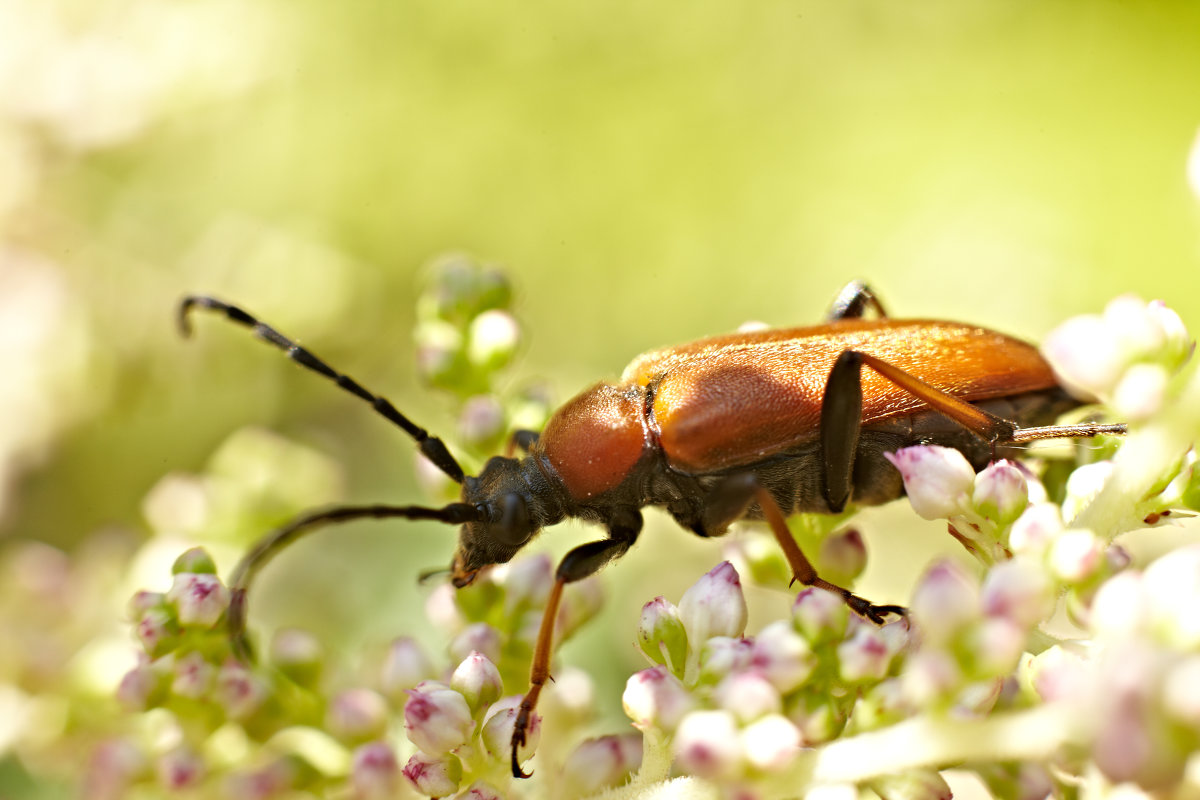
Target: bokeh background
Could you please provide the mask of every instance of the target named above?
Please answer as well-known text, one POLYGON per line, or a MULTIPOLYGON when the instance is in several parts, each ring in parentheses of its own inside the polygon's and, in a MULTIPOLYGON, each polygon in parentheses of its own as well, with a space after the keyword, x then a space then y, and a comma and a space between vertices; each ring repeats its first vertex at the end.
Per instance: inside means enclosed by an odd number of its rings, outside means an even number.
MULTIPOLYGON (((208 291, 255 310, 453 441, 455 420, 444 397, 420 385, 414 367, 414 305, 431 261, 456 251, 502 266, 515 282, 526 339, 511 380, 545 379, 559 402, 649 348, 730 330, 751 319, 784 326, 816 320, 849 278, 869 280, 894 314, 965 319, 1037 340, 1059 321, 1127 292, 1166 299, 1194 329, 1200 322, 1200 205, 1187 168, 1200 120, 1200 5, 1188 2, 925 2, 593 3, 397 0, 0 0, 0 564, 0 797, 70 797, 87 731, 119 725, 107 697, 134 654, 121 617, 125 596, 147 582, 168 583, 165 564, 198 531, 188 475, 210 475, 305 499, 420 501, 409 442, 357 403, 220 321, 201 319, 196 340, 182 341, 171 322, 182 293, 208 291), (141 549, 153 532, 167 543, 141 549)), ((428 640, 417 573, 448 562, 453 534, 436 526, 364 523, 307 540, 265 573, 254 611, 257 626, 304 625, 343 653, 407 632, 428 640)), ((612 599, 600 620, 567 646, 564 658, 592 666, 609 730, 621 725, 619 689, 638 661, 631 638, 638 607, 657 593, 674 600, 721 552, 654 517, 639 547, 605 579, 612 599)), ((950 541, 899 504, 861 517, 874 560, 861 587, 875 599, 900 601, 931 548, 953 553, 950 541)), ((211 546, 226 569, 255 531, 237 530, 211 546)), ((568 524, 541 543, 557 554, 591 534, 568 524)), ((774 593, 752 593, 753 621, 788 600, 774 593)))

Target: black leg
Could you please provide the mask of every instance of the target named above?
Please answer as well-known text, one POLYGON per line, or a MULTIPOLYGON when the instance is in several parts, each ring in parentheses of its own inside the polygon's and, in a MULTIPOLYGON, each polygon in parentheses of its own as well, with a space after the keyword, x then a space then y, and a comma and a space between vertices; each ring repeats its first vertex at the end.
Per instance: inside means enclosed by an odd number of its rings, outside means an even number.
POLYGON ((886 318, 887 314, 873 291, 863 281, 855 280, 849 283, 841 290, 831 306, 826 318, 830 320, 857 318, 863 317, 867 309, 873 309, 878 318, 886 318))
POLYGON ((228 319, 252 330, 257 337, 281 350, 296 363, 331 380, 341 388, 369 403, 376 412, 402 429, 416 441, 422 454, 458 484, 464 481, 464 472, 442 441, 414 423, 398 411, 390 401, 367 390, 352 378, 337 371, 310 351, 289 339, 244 310, 214 298, 205 296, 186 296, 181 302, 178 311, 178 324, 184 336, 190 335, 189 314, 193 306, 221 313, 228 319))
POLYGON ((827 379, 822 404, 820 435, 825 497, 831 512, 837 513, 843 510, 851 495, 853 467, 862 421, 861 356, 853 351, 846 351, 839 356, 827 379))
POLYGON ((584 579, 625 553, 634 544, 641 529, 642 519, 637 511, 631 509, 615 514, 609 530, 610 538, 581 545, 569 551, 558 565, 555 583, 543 614, 531 668, 530 687, 522 701, 514 727, 511 751, 511 768, 514 778, 526 778, 533 774, 522 771, 519 762, 519 749, 525 745, 528 728, 542 688, 550 677, 549 670, 553 647, 553 634, 563 590, 566 584, 584 579))

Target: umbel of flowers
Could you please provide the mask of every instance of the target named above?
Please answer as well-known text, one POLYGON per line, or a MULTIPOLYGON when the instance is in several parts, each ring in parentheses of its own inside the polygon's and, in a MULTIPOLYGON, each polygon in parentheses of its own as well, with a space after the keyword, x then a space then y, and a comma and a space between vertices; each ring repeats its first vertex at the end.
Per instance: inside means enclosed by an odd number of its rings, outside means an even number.
MULTIPOLYGON (((519 782, 509 774, 509 740, 553 570, 546 555, 530 555, 491 571, 464 591, 442 586, 430 593, 425 612, 446 638, 440 656, 401 635, 373 670, 352 677, 305 631, 277 631, 254 665, 233 659, 224 622, 229 595, 206 551, 188 550, 157 592, 138 592, 129 609, 141 655, 117 691, 130 716, 126 732, 95 751, 88 794, 93 797, 173 795, 194 797, 729 798, 853 797, 866 788, 883 797, 940 798, 950 794, 942 769, 970 770, 998 797, 1190 796, 1200 791, 1200 614, 1200 546, 1182 546, 1143 564, 1114 539, 1135 528, 1169 524, 1181 509, 1200 509, 1200 476, 1192 446, 1200 430, 1200 381, 1185 330, 1167 308, 1122 297, 1099 316, 1069 323, 1049 338, 1046 352, 1069 386, 1119 410, 1132 424, 1125 442, 1089 442, 1077 469, 1057 450, 1046 450, 1048 468, 1000 461, 976 475, 954 450, 917 446, 892 455, 917 514, 942 521, 973 557, 930 564, 912 590, 908 616, 879 627, 855 616, 831 593, 801 587, 788 615, 748 635, 740 572, 729 562, 715 566, 678 599, 652 598, 630 624, 629 642, 647 657, 649 667, 629 677, 622 699, 631 726, 588 739, 594 689, 584 670, 557 662, 520 759, 535 777, 519 782), (1047 631, 1075 630, 1060 640, 1047 631)), ((456 261, 454 291, 426 304, 428 367, 445 381, 484 392, 474 321, 495 308, 495 287, 456 261)), ((795 528, 820 565, 852 581, 867 557, 861 537, 823 519, 799 519, 795 528)), ((592 616, 600 605, 599 584, 593 580, 569 587, 557 625, 559 643, 592 616)), ((736 548, 743 575, 786 581, 778 555, 750 536, 736 548)), ((466 399, 463 419, 485 420, 481 405, 466 399)))

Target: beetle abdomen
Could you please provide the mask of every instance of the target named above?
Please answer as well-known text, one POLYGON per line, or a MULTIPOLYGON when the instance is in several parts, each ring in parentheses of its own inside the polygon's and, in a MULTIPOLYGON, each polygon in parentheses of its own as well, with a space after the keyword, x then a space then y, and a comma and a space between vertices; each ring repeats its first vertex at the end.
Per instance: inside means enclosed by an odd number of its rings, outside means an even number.
MULTIPOLYGON (((672 467, 694 473, 712 472, 763 460, 818 436, 824 386, 835 359, 846 350, 859 350, 886 361, 949 394, 972 402, 1057 387, 1053 372, 1032 345, 986 329, 954 323, 925 320, 857 319, 832 322, 820 326, 729 335, 649 353, 636 359, 625 371, 625 381, 655 388, 652 416, 663 451, 672 467)), ((921 409, 924 403, 867 368, 863 373, 863 424, 867 425, 921 409)))

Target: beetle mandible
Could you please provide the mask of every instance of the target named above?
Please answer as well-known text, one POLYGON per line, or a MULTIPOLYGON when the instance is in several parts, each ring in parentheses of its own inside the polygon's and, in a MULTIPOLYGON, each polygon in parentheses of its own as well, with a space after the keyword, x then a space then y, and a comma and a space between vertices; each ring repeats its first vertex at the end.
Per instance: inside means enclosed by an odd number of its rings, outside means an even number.
POLYGON ((1037 439, 1124 433, 1124 425, 1046 425, 1078 402, 1067 395, 1033 345, 983 328, 945 321, 892 319, 867 285, 856 281, 843 288, 822 325, 729 334, 653 351, 635 358, 617 383, 596 383, 555 411, 541 434, 518 430, 512 440, 526 452, 522 458, 493 456, 476 476, 467 476, 442 441, 408 419, 390 403, 240 308, 208 296, 188 296, 180 303, 178 322, 186 336, 193 307, 217 311, 367 403, 414 439, 423 455, 462 487, 460 501, 441 507, 377 505, 338 506, 304 515, 261 540, 241 561, 233 573, 229 626, 236 654, 251 657, 245 631, 247 591, 255 574, 282 548, 320 526, 364 518, 429 519, 462 526, 449 572, 455 587, 468 586, 483 567, 507 562, 543 528, 572 517, 604 525, 607 536, 571 549, 559 563, 535 647, 530 680, 514 729, 511 766, 515 777, 527 777, 517 759, 540 692, 548 678, 554 625, 564 586, 587 577, 630 550, 642 528, 641 508, 660 505, 683 527, 705 537, 720 535, 736 520, 765 519, 783 550, 796 581, 838 593, 852 610, 877 623, 904 608, 873 603, 821 578, 786 529, 786 515, 802 512, 839 513, 847 504, 876 505, 903 495, 902 478, 884 455, 913 444, 937 444, 959 449, 976 470, 1019 445, 1037 439))

